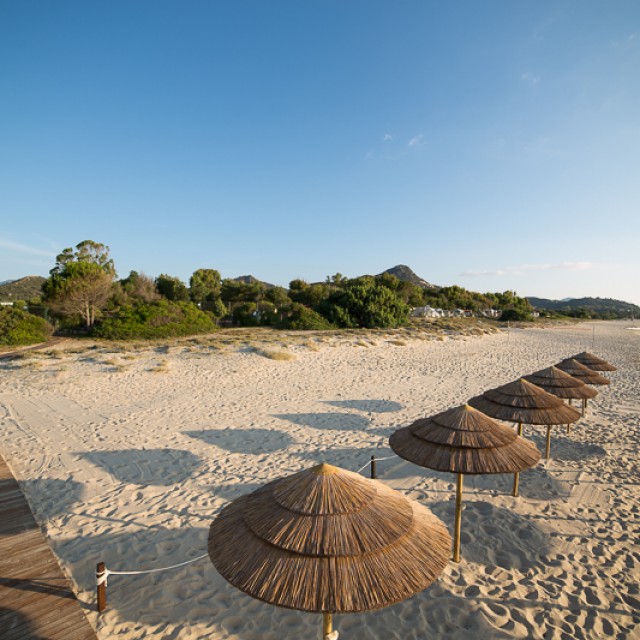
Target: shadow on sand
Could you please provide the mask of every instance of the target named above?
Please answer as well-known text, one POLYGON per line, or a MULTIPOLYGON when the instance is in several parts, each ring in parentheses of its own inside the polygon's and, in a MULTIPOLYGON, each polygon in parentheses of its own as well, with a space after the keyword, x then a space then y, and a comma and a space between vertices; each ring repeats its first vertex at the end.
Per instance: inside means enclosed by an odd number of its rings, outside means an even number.
POLYGON ((183 482, 191 476, 201 463, 200 458, 191 452, 177 449, 145 449, 137 450, 128 450, 85 452, 76 454, 89 461, 101 467, 121 482, 128 484, 167 486, 183 482))
POLYGON ((213 429, 183 432, 188 436, 226 450, 232 453, 258 454, 271 453, 285 449, 296 441, 288 434, 278 430, 251 428, 227 429, 213 429))
POLYGON ((357 415, 331 412, 325 413, 276 414, 273 416, 298 425, 324 430, 351 431, 361 431, 367 429, 370 423, 368 419, 357 415))
MULTIPOLYGON (((468 561, 497 566, 507 569, 517 569, 521 571, 544 566, 544 556, 551 551, 550 537, 527 517, 508 509, 496 506, 490 502, 481 500, 473 500, 466 497, 463 501, 461 540, 462 556, 468 561)), ((455 501, 454 496, 449 500, 429 504, 428 508, 446 524, 452 532, 455 513, 455 501)))
POLYGON ((338 408, 355 409, 363 412, 376 413, 388 413, 398 411, 402 409, 404 406, 397 402, 389 400, 371 400, 367 399, 357 400, 332 400, 324 401, 324 403, 338 408))
MULTIPOLYGON (((566 436, 566 428, 563 424, 562 426, 552 428, 551 434, 550 453, 550 457, 555 460, 564 461, 581 461, 590 458, 602 457, 606 455, 606 450, 598 445, 571 439, 571 435, 566 436)), ((541 434, 546 432, 545 427, 532 427, 526 426, 528 433, 525 434, 526 439, 532 441, 539 450, 544 453, 546 440, 546 436, 541 434)), ((572 427, 572 434, 577 433, 581 427, 572 427)))

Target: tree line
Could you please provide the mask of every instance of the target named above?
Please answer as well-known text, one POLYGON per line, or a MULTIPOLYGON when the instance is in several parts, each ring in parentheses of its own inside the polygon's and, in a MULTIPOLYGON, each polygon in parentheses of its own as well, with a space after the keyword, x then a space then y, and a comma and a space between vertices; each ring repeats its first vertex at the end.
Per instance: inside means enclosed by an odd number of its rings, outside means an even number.
POLYGON ((491 308, 500 310, 514 319, 527 319, 532 309, 527 300, 512 292, 480 294, 456 286, 430 290, 388 274, 349 279, 338 273, 321 283, 309 283, 300 279, 291 280, 288 288, 266 285, 260 282, 223 279, 217 270, 205 267, 194 271, 187 284, 177 277, 161 273, 156 279, 132 270, 127 277, 119 279, 107 245, 87 240, 61 251, 42 288, 42 306, 59 331, 82 331, 98 337, 116 339, 143 338, 162 338, 213 331, 221 324, 237 326, 270 326, 289 329, 392 328, 407 324, 411 308, 428 305, 445 309, 463 308, 473 312, 491 308))

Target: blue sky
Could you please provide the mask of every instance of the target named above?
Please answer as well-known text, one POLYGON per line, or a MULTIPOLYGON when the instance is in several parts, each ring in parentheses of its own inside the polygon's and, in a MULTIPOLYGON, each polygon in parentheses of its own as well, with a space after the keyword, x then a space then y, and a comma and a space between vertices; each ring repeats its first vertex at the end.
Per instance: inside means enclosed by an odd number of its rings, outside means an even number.
POLYGON ((437 284, 555 298, 590 296, 612 297, 640 303, 640 3, 633 1, 364 1, 242 0, 222 2, 0 0, 0 281, 50 271, 60 250, 89 238, 108 245, 122 278, 131 270, 188 278, 196 268, 217 268, 225 278, 249 274, 282 286, 297 276, 313 282, 338 272, 350 277, 378 273, 397 264, 407 264, 422 277, 437 284))

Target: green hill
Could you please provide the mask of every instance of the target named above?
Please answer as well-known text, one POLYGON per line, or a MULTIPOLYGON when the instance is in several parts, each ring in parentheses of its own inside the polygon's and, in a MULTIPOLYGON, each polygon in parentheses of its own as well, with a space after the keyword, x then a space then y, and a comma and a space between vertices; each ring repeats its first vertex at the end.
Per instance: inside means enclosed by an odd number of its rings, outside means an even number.
POLYGON ((533 297, 527 297, 530 304, 540 311, 550 311, 565 315, 579 317, 621 318, 636 317, 640 317, 640 307, 634 304, 614 299, 606 298, 595 298, 589 297, 576 299, 558 300, 552 300, 533 297))
POLYGON ((27 276, 17 280, 9 281, 0 284, 0 301, 5 302, 11 302, 19 300, 27 301, 33 298, 39 298, 41 294, 41 288, 46 279, 40 276, 27 276))

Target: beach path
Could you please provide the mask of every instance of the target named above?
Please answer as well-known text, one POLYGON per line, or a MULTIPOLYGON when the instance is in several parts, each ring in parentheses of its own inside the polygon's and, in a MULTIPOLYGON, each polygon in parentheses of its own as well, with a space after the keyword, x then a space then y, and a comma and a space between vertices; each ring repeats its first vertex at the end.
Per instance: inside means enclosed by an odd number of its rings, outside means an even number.
POLYGON ((36 522, 25 498, 4 460, 0 455, 0 637, 4 640, 24 639, 39 640, 95 640, 96 636, 72 590, 68 580, 61 570, 48 544, 36 522))

